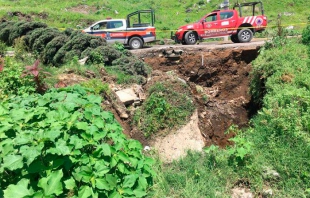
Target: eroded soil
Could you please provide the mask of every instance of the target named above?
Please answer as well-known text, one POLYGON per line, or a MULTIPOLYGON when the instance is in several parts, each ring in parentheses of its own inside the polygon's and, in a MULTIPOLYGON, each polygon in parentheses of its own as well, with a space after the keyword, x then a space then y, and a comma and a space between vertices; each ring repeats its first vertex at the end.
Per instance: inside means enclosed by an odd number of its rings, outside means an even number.
MULTIPOLYGON (((140 53, 136 54, 155 70, 159 70, 164 72, 173 71, 177 73, 178 77, 186 81, 190 86, 197 106, 199 122, 199 128, 207 146, 213 144, 219 145, 221 148, 232 143, 228 140, 234 136, 233 130, 231 133, 225 133, 230 126, 235 125, 241 128, 247 126, 249 118, 255 109, 251 104, 251 97, 249 93, 249 74, 251 70, 251 61, 257 57, 258 53, 258 48, 253 48, 239 49, 223 49, 189 50, 183 49, 180 56, 170 53, 175 49, 153 51, 146 54, 140 53), (170 59, 166 54, 172 54, 170 59)), ((142 142, 145 142, 145 139, 141 138, 142 142)), ((133 137, 138 139, 140 137, 133 137)))

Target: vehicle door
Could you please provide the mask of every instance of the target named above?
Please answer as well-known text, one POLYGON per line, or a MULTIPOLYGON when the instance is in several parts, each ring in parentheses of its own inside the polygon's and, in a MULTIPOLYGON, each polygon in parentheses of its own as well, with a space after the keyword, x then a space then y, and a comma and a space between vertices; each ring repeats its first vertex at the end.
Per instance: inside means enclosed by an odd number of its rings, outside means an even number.
POLYGON ((208 15, 207 15, 204 20, 203 23, 203 31, 200 35, 202 38, 213 37, 217 36, 217 29, 219 28, 218 15, 217 13, 212 13, 208 15))
POLYGON ((226 10, 228 11, 223 10, 225 11, 221 11, 219 14, 220 20, 219 18, 218 25, 219 25, 218 36, 225 36, 229 35, 235 30, 237 22, 236 18, 234 16, 234 11, 230 10, 231 11, 226 10))
POLYGON ((107 21, 102 21, 104 22, 99 22, 95 24, 91 27, 91 34, 97 36, 99 36, 103 38, 107 38, 106 37, 107 21))
POLYGON ((108 21, 107 26, 107 28, 106 39, 108 43, 111 43, 116 41, 121 43, 125 44, 127 35, 126 27, 125 26, 124 21, 120 20, 116 20, 118 21, 108 21))

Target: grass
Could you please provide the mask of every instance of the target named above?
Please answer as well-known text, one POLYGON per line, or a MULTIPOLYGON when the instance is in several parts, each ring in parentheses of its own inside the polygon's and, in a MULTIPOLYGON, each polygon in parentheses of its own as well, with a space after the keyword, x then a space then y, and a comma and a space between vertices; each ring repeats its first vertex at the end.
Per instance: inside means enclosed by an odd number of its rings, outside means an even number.
POLYGON ((134 117, 134 123, 138 128, 147 137, 157 133, 161 133, 162 134, 172 129, 185 123, 193 112, 195 108, 193 102, 191 101, 189 87, 176 79, 171 80, 165 80, 165 82, 157 82, 150 87, 147 94, 148 96, 146 100, 139 109, 136 110, 134 117))
MULTIPOLYGON (((21 0, 17 1, 1 0, 0 17, 4 17, 8 19, 18 20, 18 16, 11 16, 7 13, 20 12, 28 15, 34 20, 46 22, 50 26, 58 28, 85 28, 91 23, 107 17, 118 18, 125 18, 128 14, 137 10, 154 8, 156 15, 156 19, 157 35, 158 39, 170 38, 170 32, 176 30, 179 26, 199 20, 203 16, 213 10, 217 9, 222 0, 216 0, 209 2, 196 0, 182 1, 174 0, 170 1, 160 0, 155 1, 151 0, 140 1, 132 0, 124 1, 121 3, 115 0, 107 1, 97 1, 93 0, 85 1, 74 1, 70 0, 64 1, 53 0, 49 1, 31 1, 21 0), (85 14, 72 11, 70 8, 83 5, 89 7, 82 7, 81 11, 91 10, 85 14)), ((264 0, 265 14, 270 21, 269 28, 276 26, 276 22, 279 14, 282 14, 282 26, 287 27, 293 25, 295 30, 301 30, 305 25, 310 8, 310 2, 306 0, 298 0, 294 1, 288 0, 281 0, 277 1, 269 0, 264 0)), ((230 1, 232 5, 236 1, 230 1)))

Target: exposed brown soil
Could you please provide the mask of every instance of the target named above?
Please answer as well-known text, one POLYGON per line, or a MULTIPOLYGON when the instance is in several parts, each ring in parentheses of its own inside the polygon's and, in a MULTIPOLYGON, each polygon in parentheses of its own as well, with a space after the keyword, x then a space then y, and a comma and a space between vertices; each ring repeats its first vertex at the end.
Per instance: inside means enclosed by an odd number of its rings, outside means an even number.
POLYGON ((235 135, 233 131, 229 133, 225 133, 230 126, 235 125, 241 128, 247 126, 251 112, 251 97, 249 93, 249 74, 251 70, 251 66, 250 62, 256 58, 258 53, 256 48, 248 49, 208 49, 204 51, 200 49, 188 51, 185 49, 179 58, 166 58, 161 51, 154 51, 147 54, 136 54, 155 70, 160 70, 165 72, 174 70, 180 78, 185 80, 191 87, 197 105, 199 121, 199 127, 202 134, 204 136, 206 145, 215 144, 224 147, 230 144, 229 139, 235 135))
POLYGON ((69 11, 74 12, 85 14, 87 14, 92 12, 96 12, 97 10, 98 9, 94 6, 83 5, 80 5, 66 9, 69 11))

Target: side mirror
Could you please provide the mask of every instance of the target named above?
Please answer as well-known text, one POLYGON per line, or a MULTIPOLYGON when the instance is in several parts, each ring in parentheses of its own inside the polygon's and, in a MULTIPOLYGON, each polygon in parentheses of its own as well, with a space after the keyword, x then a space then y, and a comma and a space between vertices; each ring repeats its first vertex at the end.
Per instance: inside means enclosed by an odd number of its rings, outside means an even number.
POLYGON ((90 27, 90 30, 93 30, 93 27, 90 27))

